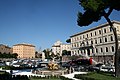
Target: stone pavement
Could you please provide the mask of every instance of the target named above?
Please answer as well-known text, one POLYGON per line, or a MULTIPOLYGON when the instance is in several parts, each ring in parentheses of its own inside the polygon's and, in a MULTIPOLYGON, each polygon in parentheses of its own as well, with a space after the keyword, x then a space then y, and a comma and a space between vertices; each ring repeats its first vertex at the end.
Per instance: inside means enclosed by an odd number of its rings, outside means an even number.
POLYGON ((70 79, 77 80, 81 80, 79 79, 74 78, 74 75, 77 74, 87 74, 87 72, 74 72, 70 74, 61 75, 63 76, 70 79))

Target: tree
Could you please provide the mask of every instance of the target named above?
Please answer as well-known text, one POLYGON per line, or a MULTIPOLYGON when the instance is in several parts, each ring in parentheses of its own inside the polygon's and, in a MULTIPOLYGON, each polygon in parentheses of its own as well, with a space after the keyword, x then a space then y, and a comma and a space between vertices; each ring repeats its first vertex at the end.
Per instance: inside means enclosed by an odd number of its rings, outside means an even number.
POLYGON ((102 16, 103 17, 106 19, 110 26, 113 31, 115 38, 115 48, 116 46, 115 53, 115 74, 116 76, 120 76, 119 62, 118 62, 120 57, 119 57, 120 55, 116 52, 118 52, 118 43, 116 30, 113 25, 109 17, 109 15, 113 12, 111 11, 115 10, 119 11, 120 10, 120 6, 119 3, 120 5, 120 0, 79 0, 80 3, 79 4, 83 7, 84 11, 83 13, 81 12, 78 13, 78 17, 77 21, 79 26, 86 26, 94 22, 96 22, 100 20, 102 16))
POLYGON ((35 51, 35 58, 38 58, 38 51, 35 51))
POLYGON ((71 51, 63 50, 62 52, 62 56, 67 55, 68 56, 69 55, 70 56, 71 55, 71 51))
POLYGON ((12 55, 14 59, 15 58, 16 59, 18 55, 17 53, 13 53, 12 55))
POLYGON ((69 43, 71 42, 71 39, 67 39, 66 42, 69 43))
POLYGON ((51 51, 47 49, 42 51, 45 53, 45 57, 46 59, 50 59, 50 53, 51 51))
POLYGON ((62 56, 67 55, 67 50, 63 50, 62 52, 62 56))

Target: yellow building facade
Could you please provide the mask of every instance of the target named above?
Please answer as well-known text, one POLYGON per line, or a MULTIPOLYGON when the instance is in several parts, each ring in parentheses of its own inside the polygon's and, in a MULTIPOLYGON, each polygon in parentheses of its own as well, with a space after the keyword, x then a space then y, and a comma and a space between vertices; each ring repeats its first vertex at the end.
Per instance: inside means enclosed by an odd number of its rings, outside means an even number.
POLYGON ((24 44, 19 44, 13 45, 13 53, 17 53, 18 54, 18 58, 35 58, 35 46, 30 44, 28 44, 22 43, 24 44))

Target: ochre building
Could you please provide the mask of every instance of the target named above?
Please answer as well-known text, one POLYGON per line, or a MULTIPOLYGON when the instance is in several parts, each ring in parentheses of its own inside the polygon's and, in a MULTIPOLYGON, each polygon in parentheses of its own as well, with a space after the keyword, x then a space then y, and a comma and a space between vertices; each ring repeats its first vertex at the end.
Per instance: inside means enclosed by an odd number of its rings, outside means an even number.
POLYGON ((23 44, 19 44, 13 45, 13 53, 17 53, 18 54, 18 58, 35 58, 35 46, 34 45, 22 43, 23 44))

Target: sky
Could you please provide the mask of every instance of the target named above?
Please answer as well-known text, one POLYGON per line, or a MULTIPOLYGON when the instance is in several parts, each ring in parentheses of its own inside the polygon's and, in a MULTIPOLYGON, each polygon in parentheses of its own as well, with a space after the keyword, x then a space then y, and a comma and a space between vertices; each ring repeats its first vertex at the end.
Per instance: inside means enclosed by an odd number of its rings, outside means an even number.
MULTIPOLYGON (((92 24, 86 27, 79 27, 77 24, 77 15, 78 11, 83 11, 79 4, 78 0, 0 0, 0 44, 3 44, 7 45, 11 47, 16 44, 23 43, 27 43, 35 45, 37 51, 40 47, 42 49, 51 48, 54 43, 58 40, 59 40, 64 43, 66 43, 66 40, 71 37, 70 36, 74 34, 99 25, 103 23, 106 23, 106 21, 103 17, 100 21, 92 23, 92 24)), ((110 16, 110 17, 111 20, 115 20, 120 21, 120 12, 114 10, 110 16)))

